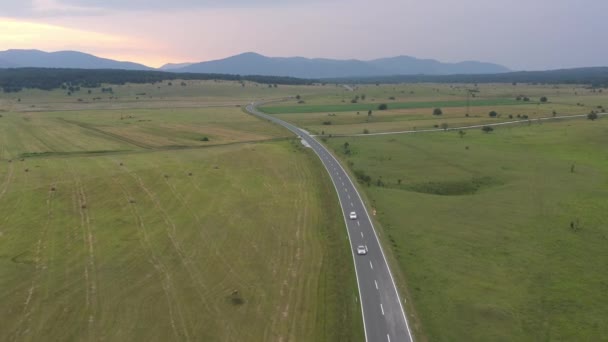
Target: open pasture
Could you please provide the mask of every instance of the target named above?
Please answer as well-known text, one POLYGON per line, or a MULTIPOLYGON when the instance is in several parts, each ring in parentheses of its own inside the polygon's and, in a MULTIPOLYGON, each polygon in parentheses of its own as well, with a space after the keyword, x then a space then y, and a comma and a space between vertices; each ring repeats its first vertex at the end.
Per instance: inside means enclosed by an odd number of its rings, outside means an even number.
POLYGON ((0 126, 0 341, 38 341, 42 340, 183 341, 218 340, 224 341, 361 340, 363 333, 354 272, 340 209, 328 177, 315 156, 277 127, 244 114, 239 107, 226 108, 106 110, 35 112, 1 112, 0 126))
POLYGON ((536 118, 564 115, 586 114, 592 111, 604 111, 608 106, 608 90, 566 85, 555 86, 551 85, 501 84, 456 85, 434 84, 408 84, 404 85, 368 85, 355 87, 353 91, 342 88, 334 89, 327 92, 268 104, 261 108, 265 111, 317 134, 358 134, 436 128, 447 126, 454 127, 517 120, 532 120, 536 118), (442 115, 433 115, 435 107, 441 109, 442 115), (379 104, 387 104, 387 110, 378 110, 379 104), (494 118, 488 114, 493 111, 497 113, 494 118), (547 97, 546 103, 541 101, 541 97, 547 97))
POLYGON ((500 128, 489 134, 476 130, 467 131, 462 137, 456 132, 383 136, 326 138, 327 143, 362 182, 361 186, 377 213, 377 219, 385 242, 390 248, 403 277, 399 283, 404 284, 424 336, 432 341, 481 341, 602 340, 607 334, 608 301, 606 295, 608 277, 604 265, 608 264, 608 158, 605 147, 608 143, 608 119, 602 118, 595 121, 583 119, 500 128))

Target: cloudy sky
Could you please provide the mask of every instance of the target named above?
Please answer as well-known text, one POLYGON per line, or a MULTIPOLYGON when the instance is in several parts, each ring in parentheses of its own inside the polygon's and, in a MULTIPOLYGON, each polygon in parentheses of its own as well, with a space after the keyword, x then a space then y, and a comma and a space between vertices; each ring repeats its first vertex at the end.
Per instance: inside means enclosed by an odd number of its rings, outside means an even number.
POLYGON ((159 66, 165 63, 212 60, 252 50, 270 56, 292 56, 367 59, 403 55, 447 61, 478 60, 499 63, 516 70, 547 69, 567 67, 608 65, 608 0, 332 0, 0 0, 0 50, 36 48, 47 51, 76 50, 111 58, 138 62, 151 66, 159 66))

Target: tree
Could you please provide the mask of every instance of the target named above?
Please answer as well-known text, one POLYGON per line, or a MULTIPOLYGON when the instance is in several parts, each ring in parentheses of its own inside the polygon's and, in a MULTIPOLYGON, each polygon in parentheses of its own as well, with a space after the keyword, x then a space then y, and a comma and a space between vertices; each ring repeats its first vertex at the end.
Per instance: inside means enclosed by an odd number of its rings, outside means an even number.
POLYGON ((442 110, 440 109, 442 108, 435 108, 433 111, 433 115, 434 115, 438 116, 443 114, 442 110))
POLYGON ((483 126, 482 129, 483 132, 488 133, 492 132, 494 129, 490 126, 483 126))
POLYGON ((549 100, 548 99, 546 96, 542 96, 540 99, 540 102, 545 103, 549 100))
POLYGON ((380 104, 378 107, 379 110, 386 110, 388 109, 388 105, 383 103, 384 104, 380 104))
POLYGON ((443 130, 447 130, 448 129, 448 125, 447 123, 443 123, 442 122, 441 127, 443 130))
POLYGON ((498 113, 495 111, 490 111, 489 114, 490 117, 494 118, 498 116, 498 113))
POLYGON ((299 100, 301 99, 301 97, 298 93, 298 95, 296 95, 296 99, 299 100))
POLYGON ((369 130, 368 129, 364 129, 363 132, 363 134, 369 134, 369 130))
POLYGON ((348 150, 349 146, 350 146, 348 142, 345 142, 344 145, 344 149, 347 150, 348 150))
POLYGON ((598 119, 598 114, 592 111, 592 112, 587 115, 587 117, 588 119, 593 121, 597 119, 598 119))
POLYGON ((368 116, 372 116, 372 110, 369 110, 368 112, 368 116))
POLYGON ((461 130, 457 133, 459 133, 460 138, 463 138, 466 133, 465 131, 461 130))

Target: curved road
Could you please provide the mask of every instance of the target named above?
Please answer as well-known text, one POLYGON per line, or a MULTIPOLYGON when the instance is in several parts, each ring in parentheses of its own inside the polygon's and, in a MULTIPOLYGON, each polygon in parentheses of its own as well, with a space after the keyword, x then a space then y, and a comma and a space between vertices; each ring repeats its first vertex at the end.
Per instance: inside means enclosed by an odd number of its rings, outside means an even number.
POLYGON ((355 267, 360 298, 366 341, 413 341, 413 339, 403 307, 391 273, 371 220, 362 199, 353 183, 338 161, 329 151, 306 132, 291 124, 260 112, 256 108, 257 103, 251 103, 245 108, 249 113, 280 125, 288 129, 308 143, 319 157, 329 173, 338 195, 345 220, 355 267), (357 255, 356 248, 360 245, 366 245, 369 252, 365 255, 357 255), (357 219, 353 220, 349 219, 349 214, 352 210, 357 213, 357 219))

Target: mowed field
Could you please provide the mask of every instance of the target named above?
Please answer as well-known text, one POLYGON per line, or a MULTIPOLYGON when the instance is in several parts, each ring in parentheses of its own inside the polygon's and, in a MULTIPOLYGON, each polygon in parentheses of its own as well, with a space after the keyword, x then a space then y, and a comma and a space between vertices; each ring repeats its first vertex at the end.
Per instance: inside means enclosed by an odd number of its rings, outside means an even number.
POLYGON ((322 91, 311 95, 302 94, 299 99, 292 99, 263 105, 263 110, 284 120, 291 122, 316 134, 329 135, 372 133, 437 128, 442 126, 454 127, 518 120, 525 121, 543 117, 578 114, 588 114, 591 110, 602 111, 608 107, 608 90, 569 85, 487 84, 472 85, 458 84, 451 85, 441 84, 401 84, 399 85, 372 85, 358 86, 352 92, 343 87, 329 88, 325 87, 322 91), (435 108, 442 109, 443 115, 432 115, 435 108), (379 104, 387 104, 388 110, 378 110, 379 104), (495 111, 498 115, 494 118, 489 116, 490 111, 495 111), (540 102, 541 97, 547 97, 547 102, 540 102), (523 101, 526 96, 530 101, 523 101))
POLYGON ((370 185, 361 185, 377 215, 381 235, 394 257, 399 283, 409 299, 409 308, 417 317, 414 323, 419 339, 434 341, 601 341, 608 336, 608 215, 608 153, 608 119, 603 118, 593 121, 584 119, 498 128, 490 135, 477 130, 468 131, 462 138, 457 132, 340 138, 326 138, 327 143, 352 171, 370 177, 370 185))
POLYGON ((60 89, 49 91, 29 89, 18 93, 0 93, 0 110, 25 111, 85 110, 98 109, 131 109, 188 108, 194 108, 243 105, 255 100, 264 100, 285 98, 297 93, 308 96, 319 93, 324 94, 335 88, 335 86, 324 85, 298 86, 282 85, 272 86, 250 82, 220 81, 184 81, 177 80, 151 84, 104 85, 101 87, 112 90, 103 92, 101 88, 85 88, 72 92, 66 89, 60 89))
POLYGON ((0 341, 78 340, 145 341, 282 341, 361 340, 363 336, 354 272, 340 207, 326 174, 316 157, 281 129, 247 115, 234 105, 218 108, 187 109, 75 110, 68 104, 53 103, 53 112, 34 112, 17 106, 24 102, 40 104, 35 95, 23 93, 21 102, 5 98, 0 124, 0 341))

